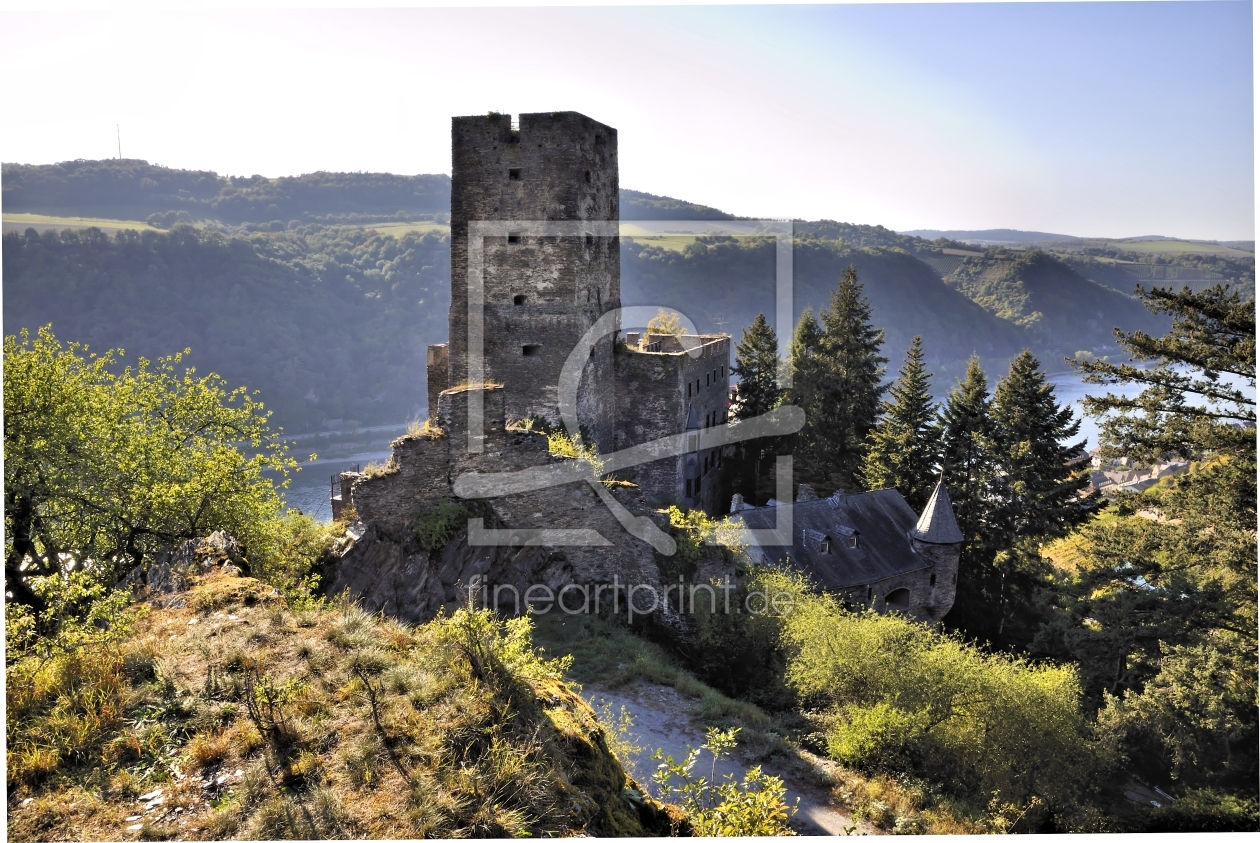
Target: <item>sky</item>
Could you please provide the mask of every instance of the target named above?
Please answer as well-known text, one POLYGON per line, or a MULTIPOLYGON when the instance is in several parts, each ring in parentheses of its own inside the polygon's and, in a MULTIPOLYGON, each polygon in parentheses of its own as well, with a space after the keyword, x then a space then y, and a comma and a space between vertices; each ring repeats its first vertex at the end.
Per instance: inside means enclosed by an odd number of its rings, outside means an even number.
POLYGON ((618 129, 621 185, 762 218, 831 219, 903 230, 1013 228, 1086 236, 1171 235, 1203 239, 1253 239, 1255 211, 1252 16, 1249 2, 1180 2, 695 6, 202 10, 127 9, 0 13, 0 71, 7 83, 0 148, 3 162, 40 163, 118 155, 117 125, 124 157, 229 175, 292 175, 319 170, 449 174, 451 115, 577 110, 618 129))

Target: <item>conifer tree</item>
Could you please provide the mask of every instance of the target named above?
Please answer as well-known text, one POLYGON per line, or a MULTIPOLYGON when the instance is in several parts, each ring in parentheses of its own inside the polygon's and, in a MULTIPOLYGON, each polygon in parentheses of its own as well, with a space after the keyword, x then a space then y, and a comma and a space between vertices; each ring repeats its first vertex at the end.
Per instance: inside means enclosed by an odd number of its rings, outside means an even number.
POLYGON ((996 447, 987 378, 976 355, 970 358, 964 378, 950 393, 941 413, 942 465, 947 488, 964 541, 961 549, 955 603, 946 620, 947 626, 975 634, 987 624, 986 593, 993 590, 992 563, 997 547, 994 532, 996 467, 996 447))
POLYGON ((1033 536, 1050 538, 1061 536, 1086 516, 1091 506, 1082 502, 1078 493, 1087 484, 1087 476, 1078 463, 1085 455, 1085 441, 1066 442, 1079 434, 1080 422, 1074 418, 1070 406, 1057 406, 1052 385, 1047 382, 1037 358, 1026 350, 1012 362, 1008 374, 995 389, 993 408, 999 463, 1004 474, 1002 502, 998 519, 1012 546, 1017 538, 1033 536))
POLYGON ((793 395, 806 412, 806 425, 800 438, 805 447, 797 451, 798 460, 803 456, 811 462, 799 467, 803 476, 854 491, 860 487, 857 476, 862 464, 866 439, 875 424, 887 359, 879 355, 884 333, 870 325, 870 303, 865 297, 854 266, 848 266, 821 317, 821 332, 809 309, 803 315, 793 339, 793 395))
POLYGON ((791 376, 790 400, 804 411, 806 418, 805 426, 793 436, 792 443, 797 472, 810 479, 817 479, 806 467, 817 466, 821 448, 817 438, 826 429, 814 422, 824 411, 821 402, 822 380, 822 360, 821 356, 822 332, 811 306, 806 307, 797 322, 789 348, 789 365, 791 376))
POLYGON ((736 361, 731 370, 741 379, 736 388, 737 401, 733 410, 733 416, 737 419, 754 418, 775 408, 780 401, 778 341, 775 331, 768 324, 764 314, 759 313, 750 327, 744 329, 741 340, 736 346, 736 361))
POLYGON ((882 415, 867 440, 868 448, 863 465, 862 479, 867 489, 897 488, 916 512, 921 511, 928 501, 936 482, 940 457, 941 432, 937 422, 937 406, 932 400, 929 385, 930 374, 925 370, 921 337, 916 336, 907 352, 898 380, 888 389, 891 400, 883 400, 880 405, 882 415))
POLYGON ((966 572, 960 563, 960 582, 951 625, 994 646, 1013 650, 1026 649, 1049 614, 1038 593, 1050 583, 1050 570, 1039 550, 1045 542, 1062 536, 1088 515, 1092 505, 1077 494, 1087 483, 1087 474, 1079 463, 1085 452, 1084 441, 1069 442, 1080 430, 1069 406, 1060 407, 1035 355, 1026 350, 1012 361, 1007 376, 997 383, 991 405, 990 459, 993 479, 973 503, 980 517, 979 541, 970 553, 966 572))

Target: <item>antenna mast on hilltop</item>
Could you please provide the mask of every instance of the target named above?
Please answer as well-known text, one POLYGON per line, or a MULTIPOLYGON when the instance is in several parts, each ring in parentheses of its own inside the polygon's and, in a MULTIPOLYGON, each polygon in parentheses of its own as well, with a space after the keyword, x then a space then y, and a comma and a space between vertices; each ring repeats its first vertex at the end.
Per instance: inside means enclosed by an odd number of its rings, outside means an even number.
POLYGON ((116 123, 116 129, 118 144, 118 157, 121 161, 122 156, 121 155, 120 127, 117 123, 116 123))

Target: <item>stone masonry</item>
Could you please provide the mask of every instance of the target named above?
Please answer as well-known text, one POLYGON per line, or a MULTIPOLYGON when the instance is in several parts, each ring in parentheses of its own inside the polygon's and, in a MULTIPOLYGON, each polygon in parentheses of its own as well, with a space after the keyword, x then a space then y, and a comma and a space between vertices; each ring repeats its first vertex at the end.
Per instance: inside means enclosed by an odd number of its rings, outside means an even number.
MULTIPOLYGON (((601 315, 620 306, 620 249, 614 230, 619 217, 617 131, 575 112, 522 114, 516 127, 508 115, 453 118, 451 215, 452 292, 445 374, 432 370, 442 366, 441 354, 434 358, 429 378, 449 386, 468 382, 469 258, 481 261, 483 282, 481 312, 484 322, 484 381, 504 384, 508 418, 542 417, 553 424, 560 424, 557 389, 562 366, 580 339, 601 315), (575 233, 565 236, 539 236, 511 229, 511 223, 534 221, 578 223, 575 233), (508 223, 504 234, 471 240, 470 226, 481 220, 508 223)), ((611 447, 613 351, 615 336, 602 337, 586 365, 579 395, 578 420, 602 451, 611 447)))

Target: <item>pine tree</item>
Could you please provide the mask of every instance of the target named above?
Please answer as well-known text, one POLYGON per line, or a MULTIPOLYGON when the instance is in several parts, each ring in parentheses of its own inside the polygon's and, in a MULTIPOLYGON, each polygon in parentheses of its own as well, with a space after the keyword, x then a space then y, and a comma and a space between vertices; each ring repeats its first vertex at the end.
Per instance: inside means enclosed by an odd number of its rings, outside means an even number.
MULTIPOLYGON (((759 313, 752 325, 745 329, 736 350, 736 361, 731 370, 741 379, 736 388, 736 400, 731 413, 736 420, 751 419, 774 409, 781 402, 783 393, 779 381, 781 363, 778 353, 778 337, 763 315, 759 313)), ((770 437, 740 443, 730 461, 723 466, 732 488, 751 500, 758 498, 758 481, 764 470, 767 456, 777 451, 783 444, 780 437, 770 437)))
POLYGON ((1057 406, 1052 385, 1048 384, 1036 357, 1026 350, 1012 362, 1008 374, 995 389, 993 408, 999 463, 1004 475, 1002 502, 998 518, 1012 546, 1017 539, 1031 537, 1055 537, 1063 535, 1088 514, 1090 506, 1082 502, 1078 493, 1087 483, 1087 476, 1078 464, 1085 457, 1085 441, 1065 444, 1079 434, 1080 422, 1074 418, 1070 406, 1057 406))
POLYGON ((860 488, 857 476, 862 464, 867 437, 876 423, 887 359, 879 354, 884 332, 870 326, 870 302, 864 297, 855 266, 849 266, 845 271, 825 310, 821 312, 822 336, 817 335, 817 325, 798 324, 798 334, 803 328, 814 333, 800 337, 804 340, 817 336, 817 349, 809 359, 813 365, 801 367, 806 379, 799 388, 794 379, 793 390, 805 397, 807 455, 815 462, 802 468, 803 473, 834 486, 852 490, 860 488))
POLYGON ((941 433, 937 420, 937 406, 932 400, 929 385, 930 376, 924 366, 921 337, 916 336, 909 349, 898 379, 889 389, 891 399, 881 402, 881 417, 868 438, 868 447, 862 470, 862 479, 867 489, 897 488, 916 512, 921 511, 928 501, 936 482, 940 457, 941 433))
POLYGON ((1080 430, 1069 406, 1060 407, 1035 355, 1026 350, 1011 363, 1008 373, 997 385, 991 406, 993 466, 998 474, 986 498, 983 552, 974 555, 971 573, 975 578, 964 592, 966 605, 955 622, 969 634, 1004 649, 1019 650, 1028 647, 1050 611, 1038 593, 1050 584, 1050 570, 1039 549, 1048 541, 1064 535, 1089 514, 1092 505, 1077 494, 1087 484, 1087 473, 1079 464, 1085 454, 1084 441, 1067 444, 1080 430))
POLYGON ((768 324, 764 314, 759 313, 752 325, 744 329, 741 340, 736 347, 736 361, 731 370, 741 379, 736 388, 737 400, 732 414, 737 419, 755 418, 775 408, 780 401, 778 341, 775 331, 768 324))
POLYGON ((992 563, 997 549, 994 532, 997 466, 991 403, 986 377, 978 358, 972 355, 964 379, 952 389, 941 412, 942 466, 947 488, 964 541, 961 549, 955 603, 945 622, 950 627, 980 638, 989 623, 989 595, 998 591, 992 563))
POLYGON ((818 465, 821 447, 817 438, 823 431, 822 426, 810 422, 819 417, 823 411, 821 400, 823 374, 821 353, 822 331, 811 307, 806 307, 797 322, 789 348, 788 364, 791 374, 790 401, 804 410, 806 421, 804 428, 792 436, 792 449, 797 473, 808 479, 818 479, 808 469, 818 465))

